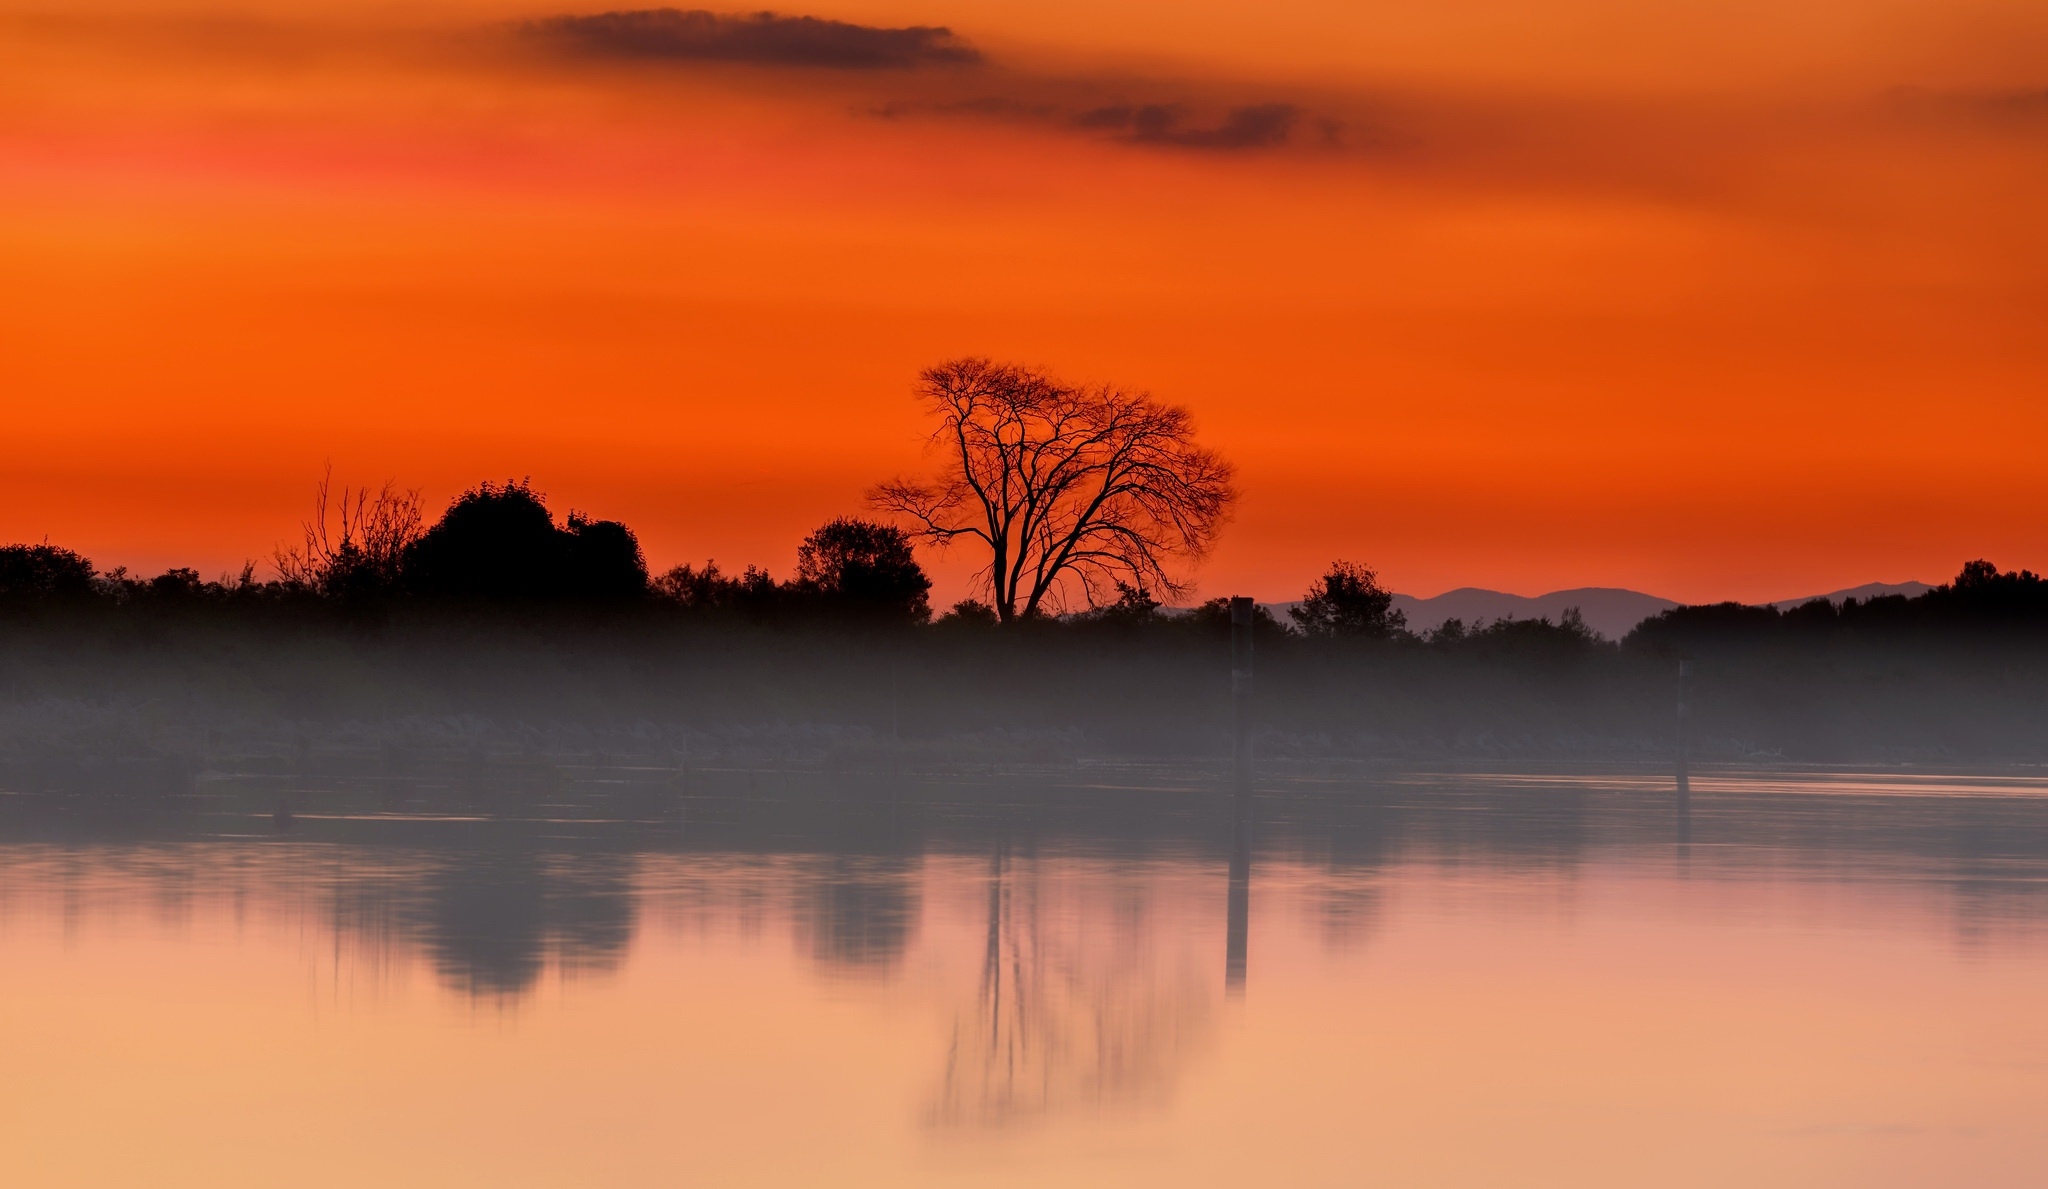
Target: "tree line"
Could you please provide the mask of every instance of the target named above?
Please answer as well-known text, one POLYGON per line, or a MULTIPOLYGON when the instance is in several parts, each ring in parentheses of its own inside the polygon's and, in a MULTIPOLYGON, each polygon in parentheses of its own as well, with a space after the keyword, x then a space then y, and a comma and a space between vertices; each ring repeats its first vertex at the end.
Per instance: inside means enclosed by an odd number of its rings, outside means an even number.
POLYGON ((849 517, 831 520, 804 539, 795 576, 778 582, 756 567, 728 576, 713 563, 650 575, 635 533, 624 524, 572 512, 559 522, 528 480, 480 484, 460 494, 435 523, 423 523, 417 494, 388 486, 374 493, 341 492, 346 514, 334 521, 323 482, 302 543, 278 551, 274 579, 258 580, 253 562, 238 574, 209 581, 187 567, 143 579, 120 569, 101 571, 76 551, 48 544, 0 546, 0 602, 16 605, 210 603, 321 603, 360 610, 413 603, 465 608, 578 606, 599 609, 665 603, 692 610, 732 612, 754 618, 820 616, 912 625, 929 619, 929 578, 915 560, 908 534, 891 526, 849 517))
MULTIPOLYGON (((147 578, 98 569, 77 552, 49 544, 0 546, 0 605, 309 602, 360 610, 398 605, 656 607, 756 622, 968 627, 1062 623, 1128 631, 1222 624, 1224 599, 1170 611, 1167 600, 1189 600, 1193 573, 1227 524, 1238 495, 1231 463, 1198 442, 1189 410, 1113 384, 1076 385, 1023 365, 960 357, 924 370, 914 393, 931 419, 931 473, 880 483, 867 494, 873 519, 848 514, 822 524, 801 542, 794 574, 781 581, 755 566, 730 574, 711 561, 652 574, 630 527, 573 510, 559 520, 531 481, 484 482, 463 492, 429 525, 416 489, 334 489, 323 477, 298 541, 274 552, 274 577, 258 581, 255 564, 213 582, 184 567, 147 578), (967 551, 976 562, 974 595, 935 617, 918 548, 967 551)), ((2048 583, 2028 571, 2006 572, 1974 560, 1950 583, 1920 597, 1812 604, 1787 611, 1731 604, 1673 609, 1638 626, 1623 643, 1652 652, 1687 653, 1753 643, 1889 634, 1941 624, 2048 624, 2048 583)), ((1459 650, 1568 653, 1607 645, 1570 611, 1558 621, 1450 622, 1413 634, 1371 567, 1340 559, 1321 574, 1281 620, 1261 607, 1254 632, 1267 640, 1419 642, 1459 650)))

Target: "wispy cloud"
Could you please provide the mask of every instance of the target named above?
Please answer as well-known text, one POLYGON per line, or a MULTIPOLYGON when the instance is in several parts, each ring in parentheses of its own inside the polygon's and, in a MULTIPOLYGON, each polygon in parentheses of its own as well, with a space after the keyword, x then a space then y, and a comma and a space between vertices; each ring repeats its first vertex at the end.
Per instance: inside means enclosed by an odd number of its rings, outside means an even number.
MULTIPOLYGON (((1316 128, 1315 142, 1326 147, 1341 143, 1342 122, 1323 115, 1311 121, 1303 108, 1289 101, 1234 105, 1227 102, 1196 103, 1185 100, 1138 103, 1100 103, 1101 81, 1078 85, 1079 98, 1062 97, 1057 86, 1022 79, 1016 94, 981 94, 969 98, 889 102, 860 109, 864 115, 887 120, 919 118, 962 118, 1032 125, 1052 131, 1126 145, 1219 152, 1270 150, 1311 141, 1300 133, 1306 123, 1316 128)), ((1145 84, 1126 81, 1124 87, 1140 90, 1145 84)))
POLYGON ((525 38, 568 62, 727 63, 754 67, 811 69, 844 77, 916 74, 917 82, 846 82, 864 92, 854 110, 883 119, 948 118, 1032 124, 1045 130, 1135 146, 1226 153, 1277 149, 1307 141, 1303 129, 1319 129, 1318 143, 1335 144, 1339 121, 1310 113, 1301 103, 1258 94, 1231 96, 1229 86, 1184 84, 1115 75, 1055 76, 992 59, 945 26, 878 27, 812 16, 762 12, 743 14, 663 8, 541 18, 518 27, 525 38))
POLYGON ((551 43, 561 51, 582 56, 651 60, 727 62, 788 67, 846 70, 904 70, 935 66, 974 66, 984 61, 981 52, 942 26, 879 27, 809 16, 788 16, 766 11, 743 15, 663 8, 584 15, 564 15, 533 21, 524 27, 528 36, 551 43))
POLYGON ((1080 112, 1072 121, 1077 128, 1109 130, 1134 143, 1211 150, 1240 150, 1274 147, 1287 143, 1304 113, 1294 104, 1277 102, 1235 107, 1214 124, 1191 124, 1186 109, 1179 104, 1115 105, 1080 112))
MULTIPOLYGON (((208 129, 237 126, 255 109, 280 122, 294 103, 326 120, 334 103, 358 102, 382 115, 453 85, 482 86, 523 111, 596 100, 641 128, 717 119, 723 105, 765 104, 800 119, 946 122, 993 145, 1049 137, 1136 153, 1208 158, 1220 168, 1254 169, 1295 159, 1354 164, 1405 184, 1443 184, 1472 190, 1623 191, 1664 202, 1731 203, 1742 193, 1802 211, 1825 195, 1870 192, 1844 172, 1941 144, 1969 144, 1975 152, 2031 151, 2048 128, 2048 89, 2033 85, 1868 92, 1828 103, 1561 94, 1476 92, 1467 88, 1225 75, 1163 66, 1129 67, 1018 48, 939 25, 875 26, 803 14, 660 9, 545 15, 532 20, 479 23, 471 16, 414 24, 379 16, 345 21, 0 15, 0 37, 74 73, 106 69, 129 90, 155 85, 167 103, 211 104, 208 129), (239 70, 261 86, 226 86, 239 70), (1792 174, 1812 179, 1802 188, 1780 184, 1792 174), (188 72, 204 82, 189 88, 173 79, 188 72), (295 88, 277 86, 285 67, 295 88)), ((421 124, 439 128, 447 110, 435 103, 421 124)))
POLYGON ((1970 122, 2013 131, 2024 131, 2048 127, 2048 88, 2006 89, 1964 91, 1902 87, 1893 89, 1886 97, 1886 103, 1892 114, 1911 119, 1935 119, 1970 122))

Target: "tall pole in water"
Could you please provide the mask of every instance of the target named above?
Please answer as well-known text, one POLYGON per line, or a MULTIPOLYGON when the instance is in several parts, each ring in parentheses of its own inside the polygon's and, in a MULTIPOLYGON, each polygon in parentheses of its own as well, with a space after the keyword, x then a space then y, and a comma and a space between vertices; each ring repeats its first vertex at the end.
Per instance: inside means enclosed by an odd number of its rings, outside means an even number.
POLYGON ((1249 720, 1252 693, 1254 602, 1250 597, 1233 597, 1230 601, 1231 633, 1231 683, 1234 741, 1234 780, 1232 840, 1227 893, 1226 990, 1232 997, 1243 995, 1247 961, 1249 885, 1252 838, 1251 766, 1249 720))
POLYGON ((1250 775, 1250 706, 1253 690, 1253 648, 1254 600, 1248 597, 1232 597, 1229 603, 1231 630, 1231 689, 1233 714, 1235 775, 1240 796, 1247 792, 1250 775))
POLYGON ((1689 832, 1690 818, 1689 761, 1691 708, 1690 701, 1690 681, 1692 674, 1692 661, 1680 660, 1678 670, 1678 680, 1676 726, 1676 788, 1681 842, 1689 832))

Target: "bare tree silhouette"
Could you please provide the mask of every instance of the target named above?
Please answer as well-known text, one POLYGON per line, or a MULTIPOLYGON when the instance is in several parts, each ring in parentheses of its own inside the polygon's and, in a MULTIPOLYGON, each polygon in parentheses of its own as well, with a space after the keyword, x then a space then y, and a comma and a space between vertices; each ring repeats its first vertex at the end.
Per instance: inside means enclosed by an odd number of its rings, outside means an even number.
POLYGON ((307 587, 329 596, 389 590, 397 586, 406 550, 424 533, 419 491, 412 489, 399 490, 389 480, 378 490, 343 488, 333 505, 339 521, 337 534, 330 515, 331 465, 317 485, 313 518, 302 523, 303 542, 297 547, 279 547, 273 561, 280 577, 286 584, 307 587))
POLYGON ((939 477, 929 483, 897 479, 870 492, 872 505, 914 522, 913 534, 942 548, 964 538, 988 549, 989 561, 980 573, 999 619, 1005 623, 1064 608, 1076 593, 1090 605, 1120 585, 1173 596, 1189 590, 1176 568, 1206 556, 1234 504, 1233 467, 1219 455, 1197 444, 1189 411, 1110 385, 1070 387, 1034 369, 964 357, 925 370, 917 393, 941 422, 931 438, 946 460, 939 477))

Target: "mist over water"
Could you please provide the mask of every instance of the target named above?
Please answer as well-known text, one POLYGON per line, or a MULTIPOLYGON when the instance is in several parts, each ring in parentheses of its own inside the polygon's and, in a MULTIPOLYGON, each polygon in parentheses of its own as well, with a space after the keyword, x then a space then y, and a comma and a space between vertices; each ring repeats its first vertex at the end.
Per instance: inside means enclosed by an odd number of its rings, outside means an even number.
POLYGON ((1336 1186, 1374 1175, 1410 1184, 2034 1184, 2048 1157, 2036 1106, 2048 1084, 2048 777, 2035 772, 1695 768, 1683 813, 1664 767, 1391 768, 1269 765, 1240 814, 1221 767, 1180 763, 1001 763, 891 775, 765 764, 665 770, 618 759, 562 769, 553 788, 406 775, 218 774, 173 797, 10 790, 0 800, 0 1046, 11 1070, 0 1115, 0 1174, 14 1184, 1228 1183, 1251 1177, 1336 1186))

